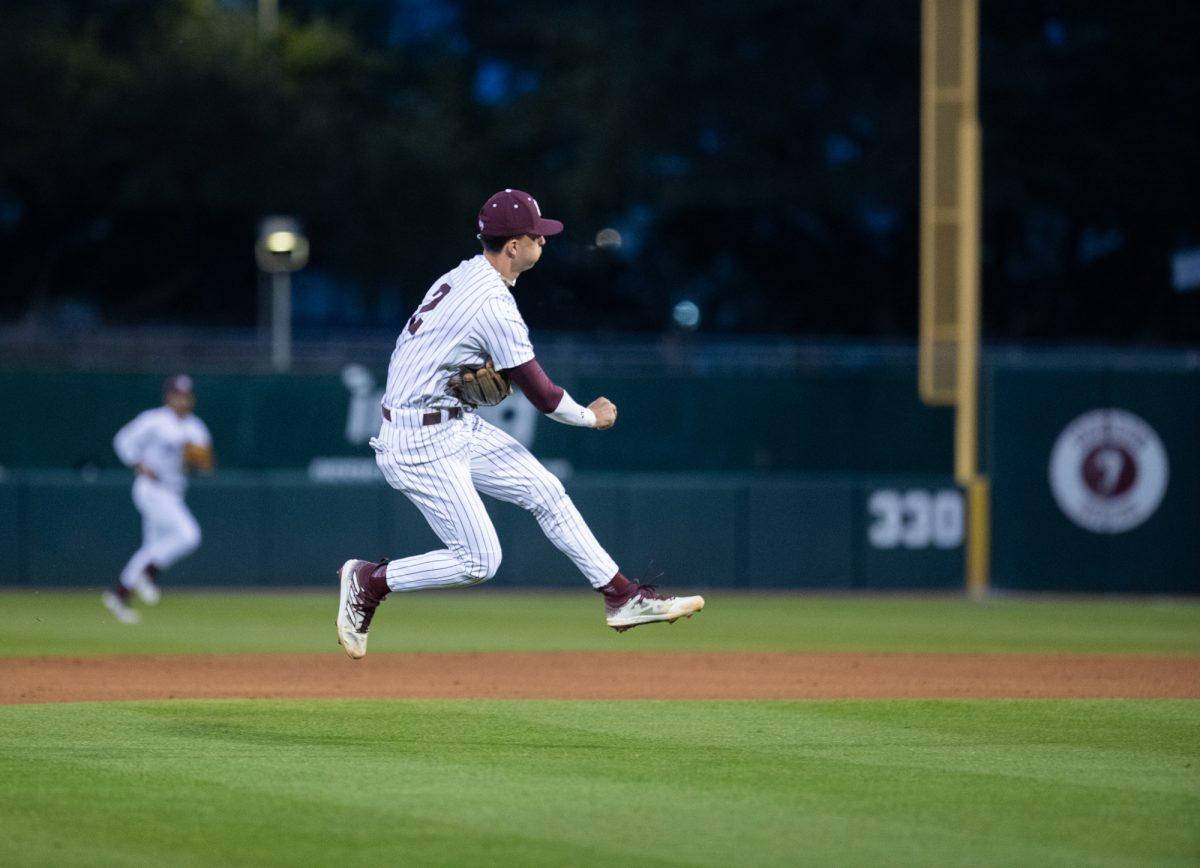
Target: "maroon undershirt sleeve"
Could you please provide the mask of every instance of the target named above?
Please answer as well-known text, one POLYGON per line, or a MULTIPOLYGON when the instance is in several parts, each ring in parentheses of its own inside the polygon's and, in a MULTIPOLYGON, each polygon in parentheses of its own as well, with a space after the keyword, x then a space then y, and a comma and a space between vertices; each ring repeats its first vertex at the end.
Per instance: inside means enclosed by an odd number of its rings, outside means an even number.
POLYGON ((512 382, 517 385, 538 411, 545 413, 553 412, 558 406, 564 393, 563 388, 553 383, 534 358, 522 364, 507 370, 512 382))

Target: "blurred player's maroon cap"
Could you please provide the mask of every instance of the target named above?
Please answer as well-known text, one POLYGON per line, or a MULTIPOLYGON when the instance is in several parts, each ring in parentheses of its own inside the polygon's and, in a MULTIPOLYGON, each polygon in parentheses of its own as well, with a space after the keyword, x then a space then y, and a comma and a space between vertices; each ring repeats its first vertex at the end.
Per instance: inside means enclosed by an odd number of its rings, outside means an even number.
POLYGON ((529 194, 520 190, 507 189, 496 193, 485 202, 478 215, 478 226, 481 235, 496 237, 509 237, 529 234, 551 236, 560 233, 564 228, 562 222, 542 217, 538 202, 529 194))
POLYGON ((181 393, 193 393, 193 382, 191 377, 187 375, 182 374, 169 377, 164 384, 164 394, 181 393))

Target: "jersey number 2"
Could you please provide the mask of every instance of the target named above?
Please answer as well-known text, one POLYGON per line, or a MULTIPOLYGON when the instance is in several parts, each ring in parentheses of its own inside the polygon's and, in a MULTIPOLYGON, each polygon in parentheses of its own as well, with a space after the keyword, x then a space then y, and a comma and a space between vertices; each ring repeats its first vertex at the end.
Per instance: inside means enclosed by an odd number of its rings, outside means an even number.
POLYGON ((407 327, 410 334, 415 334, 424 322, 417 314, 430 312, 448 295, 452 287, 448 284, 442 284, 436 291, 431 301, 420 307, 417 312, 410 319, 407 327))

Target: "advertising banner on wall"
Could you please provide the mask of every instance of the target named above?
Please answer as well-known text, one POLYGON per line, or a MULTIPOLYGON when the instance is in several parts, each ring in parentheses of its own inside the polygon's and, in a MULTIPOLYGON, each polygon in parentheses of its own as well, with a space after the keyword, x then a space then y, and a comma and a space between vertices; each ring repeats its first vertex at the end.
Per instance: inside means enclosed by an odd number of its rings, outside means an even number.
POLYGON ((993 495, 993 585, 1003 588, 1189 593, 1200 593, 1200 394, 1200 370, 1094 370, 1082 369, 1038 370, 1000 367, 992 372, 988 448, 993 495))

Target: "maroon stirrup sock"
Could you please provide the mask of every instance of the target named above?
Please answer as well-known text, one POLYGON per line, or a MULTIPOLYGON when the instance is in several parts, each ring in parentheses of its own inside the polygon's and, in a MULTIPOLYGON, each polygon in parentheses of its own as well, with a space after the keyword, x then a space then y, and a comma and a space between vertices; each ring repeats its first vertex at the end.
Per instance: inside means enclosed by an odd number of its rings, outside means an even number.
POLYGON ((387 584, 386 578, 387 572, 387 561, 383 561, 372 570, 365 583, 365 590, 377 598, 382 599, 390 593, 390 589, 387 584))

